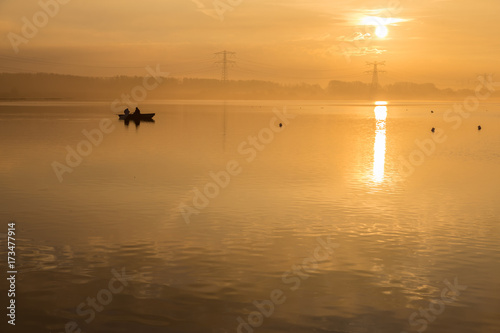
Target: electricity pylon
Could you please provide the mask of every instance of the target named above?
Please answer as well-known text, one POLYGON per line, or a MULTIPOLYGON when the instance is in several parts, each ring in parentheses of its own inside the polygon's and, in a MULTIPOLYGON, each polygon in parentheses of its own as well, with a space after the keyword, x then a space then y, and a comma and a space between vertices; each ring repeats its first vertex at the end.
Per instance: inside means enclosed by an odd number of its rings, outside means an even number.
POLYGON ((385 71, 380 71, 377 66, 383 66, 385 65, 385 61, 380 62, 374 61, 376 62, 367 62, 367 65, 372 66, 373 64, 373 71, 368 71, 365 73, 372 74, 372 81, 370 89, 370 94, 371 96, 375 96, 377 94, 379 86, 379 73, 385 73, 385 71))
POLYGON ((221 77, 223 82, 226 82, 228 78, 228 65, 233 65, 237 62, 228 59, 234 57, 236 53, 234 52, 230 52, 225 50, 214 54, 217 56, 222 56, 222 59, 214 63, 219 64, 221 64, 222 69, 222 73, 221 77))

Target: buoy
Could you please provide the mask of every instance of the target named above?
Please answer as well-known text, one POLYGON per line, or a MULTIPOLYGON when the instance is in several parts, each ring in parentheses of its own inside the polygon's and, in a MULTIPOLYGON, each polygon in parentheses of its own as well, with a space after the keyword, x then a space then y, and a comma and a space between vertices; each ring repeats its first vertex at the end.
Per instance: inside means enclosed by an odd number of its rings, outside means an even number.
POLYGON ((433 109, 432 111, 431 109, 431 113, 434 113, 433 109))
POLYGON ((434 133, 435 132, 435 128, 434 127, 430 130, 434 133))
POLYGON ((483 128, 480 126, 478 126, 478 130, 481 130, 483 128))
POLYGON ((281 122, 279 125, 280 128, 283 126, 281 122))

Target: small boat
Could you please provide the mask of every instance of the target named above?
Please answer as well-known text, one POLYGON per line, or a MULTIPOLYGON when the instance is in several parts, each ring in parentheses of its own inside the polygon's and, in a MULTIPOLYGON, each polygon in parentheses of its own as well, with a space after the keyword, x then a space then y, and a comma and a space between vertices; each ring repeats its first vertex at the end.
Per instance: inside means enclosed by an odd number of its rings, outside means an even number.
POLYGON ((144 121, 151 121, 152 119, 155 115, 155 113, 145 113, 135 114, 131 113, 128 115, 122 114, 118 114, 120 120, 137 121, 135 120, 144 121))

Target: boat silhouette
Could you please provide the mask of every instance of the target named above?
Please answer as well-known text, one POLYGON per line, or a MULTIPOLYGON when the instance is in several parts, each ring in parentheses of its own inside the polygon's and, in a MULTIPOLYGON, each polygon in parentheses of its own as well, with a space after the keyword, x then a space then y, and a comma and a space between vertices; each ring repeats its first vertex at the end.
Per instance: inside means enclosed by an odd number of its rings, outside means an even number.
POLYGON ((146 113, 134 114, 132 113, 127 115, 125 114, 118 114, 119 120, 132 121, 151 121, 154 119, 152 119, 155 115, 155 113, 146 113))

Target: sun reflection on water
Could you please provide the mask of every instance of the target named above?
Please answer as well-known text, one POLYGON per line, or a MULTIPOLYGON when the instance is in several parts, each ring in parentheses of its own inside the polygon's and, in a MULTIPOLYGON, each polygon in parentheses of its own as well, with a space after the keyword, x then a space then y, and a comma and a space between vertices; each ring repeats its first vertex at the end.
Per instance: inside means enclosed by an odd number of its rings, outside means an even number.
POLYGON ((374 182, 382 182, 384 178, 385 166, 386 142, 386 129, 387 107, 387 102, 383 101, 378 101, 374 104, 376 105, 374 110, 376 122, 376 133, 374 147, 373 177, 374 182))

